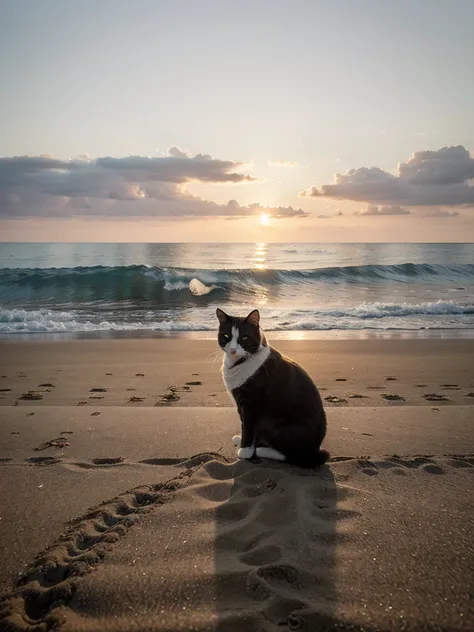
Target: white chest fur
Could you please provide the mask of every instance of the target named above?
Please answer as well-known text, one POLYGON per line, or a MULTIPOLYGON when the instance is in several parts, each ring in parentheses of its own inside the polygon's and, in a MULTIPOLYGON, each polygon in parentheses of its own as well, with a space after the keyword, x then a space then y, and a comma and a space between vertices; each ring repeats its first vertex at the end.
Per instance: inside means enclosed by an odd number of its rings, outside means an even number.
POLYGON ((267 359, 270 353, 270 348, 267 346, 262 346, 259 350, 244 362, 235 366, 229 366, 229 360, 225 355, 223 366, 223 378, 227 388, 230 392, 235 389, 243 385, 247 380, 253 376, 256 372, 264 363, 267 359))

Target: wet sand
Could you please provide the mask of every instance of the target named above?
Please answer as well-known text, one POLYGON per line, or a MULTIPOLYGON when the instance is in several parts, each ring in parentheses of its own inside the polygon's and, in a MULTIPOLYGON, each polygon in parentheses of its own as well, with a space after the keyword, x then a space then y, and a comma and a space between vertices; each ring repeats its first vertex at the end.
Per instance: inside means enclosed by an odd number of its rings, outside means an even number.
MULTIPOLYGON (((20 342, 0 341, 0 405, 127 406, 131 407, 163 405, 180 406, 229 406, 229 400, 220 375, 221 355, 216 342, 204 340, 141 339, 137 340, 76 340, 57 342, 20 342)), ((316 382, 328 408, 335 405, 366 406, 474 404, 474 340, 315 340, 283 341, 274 342, 277 348, 303 365, 316 382)))

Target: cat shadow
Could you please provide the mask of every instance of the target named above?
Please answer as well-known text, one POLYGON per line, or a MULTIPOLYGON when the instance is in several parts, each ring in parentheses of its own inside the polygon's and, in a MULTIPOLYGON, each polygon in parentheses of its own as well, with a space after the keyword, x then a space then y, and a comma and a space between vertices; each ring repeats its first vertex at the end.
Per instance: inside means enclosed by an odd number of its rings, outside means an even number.
POLYGON ((336 526, 338 489, 332 472, 328 464, 316 469, 304 469, 268 459, 257 459, 252 461, 242 460, 216 469, 215 476, 222 480, 226 475, 230 491, 227 501, 217 508, 215 516, 215 609, 218 632, 269 629, 316 629, 337 623, 334 610, 337 599, 334 580, 335 550, 338 540, 336 526))

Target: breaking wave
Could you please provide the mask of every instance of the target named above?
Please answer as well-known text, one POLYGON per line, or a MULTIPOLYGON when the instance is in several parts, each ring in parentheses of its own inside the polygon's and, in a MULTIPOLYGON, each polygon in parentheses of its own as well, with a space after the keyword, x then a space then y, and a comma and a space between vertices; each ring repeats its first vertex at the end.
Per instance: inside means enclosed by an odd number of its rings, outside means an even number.
POLYGON ((330 284, 365 284, 378 282, 419 283, 424 281, 431 283, 462 283, 463 279, 471 282, 474 278, 474 264, 441 265, 404 263, 397 265, 373 265, 332 267, 304 270, 206 269, 193 269, 137 265, 110 267, 103 266, 60 268, 7 268, 0 270, 0 301, 32 300, 70 302, 99 301, 162 301, 197 300, 212 293, 223 293, 235 291, 241 295, 250 294, 256 287, 291 286, 307 286, 319 283, 330 284))
MULTIPOLYGON (((267 331, 309 330, 323 330, 338 329, 343 330, 374 329, 422 329, 473 328, 474 303, 464 304, 451 301, 438 301, 414 304, 404 303, 365 303, 352 307, 321 309, 306 309, 296 310, 277 308, 261 310, 267 331)), ((104 314, 98 311, 40 309, 0 308, 0 333, 37 333, 123 331, 153 331, 162 332, 185 331, 215 331, 216 327, 214 308, 205 308, 197 313, 191 308, 173 312, 164 310, 160 311, 143 310, 130 313, 108 312, 104 314)))

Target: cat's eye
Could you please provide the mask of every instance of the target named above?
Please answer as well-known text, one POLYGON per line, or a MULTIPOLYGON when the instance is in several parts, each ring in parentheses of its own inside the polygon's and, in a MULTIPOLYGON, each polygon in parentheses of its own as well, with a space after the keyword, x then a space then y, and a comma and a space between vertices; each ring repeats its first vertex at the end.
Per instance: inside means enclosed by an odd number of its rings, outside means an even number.
POLYGON ((243 335, 245 336, 242 336, 242 341, 244 341, 248 340, 248 336, 247 335, 243 335))
POLYGON ((230 336, 227 334, 223 334, 223 338, 226 340, 229 340, 230 336))

